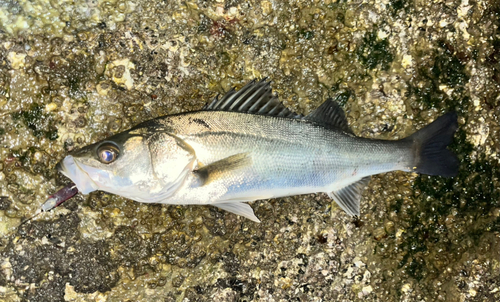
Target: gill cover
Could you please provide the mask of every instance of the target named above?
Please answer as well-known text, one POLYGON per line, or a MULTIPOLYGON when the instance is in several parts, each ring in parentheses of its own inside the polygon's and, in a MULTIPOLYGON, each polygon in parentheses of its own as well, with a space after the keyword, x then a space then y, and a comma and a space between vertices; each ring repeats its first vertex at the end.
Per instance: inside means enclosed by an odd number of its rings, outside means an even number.
POLYGON ((194 150, 180 138, 170 134, 162 132, 158 132, 151 135, 148 140, 148 144, 153 172, 156 178, 160 180, 163 185, 167 185, 171 190, 175 187, 176 188, 182 184, 182 179, 186 176, 188 172, 192 171, 196 158, 194 150))

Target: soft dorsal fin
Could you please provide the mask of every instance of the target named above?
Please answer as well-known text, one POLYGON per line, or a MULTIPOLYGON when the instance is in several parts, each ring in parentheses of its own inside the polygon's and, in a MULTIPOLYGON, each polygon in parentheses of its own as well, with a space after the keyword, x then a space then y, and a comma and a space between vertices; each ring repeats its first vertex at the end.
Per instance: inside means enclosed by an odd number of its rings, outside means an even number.
POLYGON ((346 213, 352 216, 360 216, 360 201, 362 193, 365 187, 369 183, 370 177, 368 176, 343 188, 339 190, 328 193, 329 197, 333 199, 346 213))
POLYGON ((299 118, 301 116, 291 111, 282 105, 278 98, 273 94, 270 86, 270 82, 265 78, 259 81, 254 80, 245 85, 244 87, 237 91, 234 88, 227 92, 219 101, 218 96, 210 103, 205 106, 202 110, 225 111, 229 111, 249 113, 253 114, 266 115, 290 118, 299 118))
POLYGON ((329 128, 334 128, 339 129, 345 132, 352 134, 352 130, 349 128, 348 123, 343 110, 338 104, 338 103, 331 99, 327 99, 326 101, 315 110, 308 115, 302 118, 309 121, 315 122, 329 128))

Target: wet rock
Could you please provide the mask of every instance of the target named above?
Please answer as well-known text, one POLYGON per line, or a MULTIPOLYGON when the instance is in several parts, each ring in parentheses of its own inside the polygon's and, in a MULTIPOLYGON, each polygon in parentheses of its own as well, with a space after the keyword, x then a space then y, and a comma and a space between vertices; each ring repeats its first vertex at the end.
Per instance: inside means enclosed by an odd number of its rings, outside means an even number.
POLYGON ((58 274, 54 274, 54 272, 51 272, 50 279, 48 282, 44 282, 38 287, 36 289, 25 292, 23 298, 29 301, 47 301, 47 302, 56 300, 60 301, 64 301, 64 282, 65 278, 62 277, 58 274))
POLYGON ((7 280, 3 272, 0 271, 0 286, 6 286, 7 284, 7 280))
POLYGON ((0 210, 5 210, 9 209, 9 208, 12 203, 8 197, 4 196, 0 196, 0 210))
POLYGON ((116 285, 119 280, 119 276, 116 270, 117 266, 112 260, 110 256, 109 247, 107 243, 103 241, 91 242, 84 242, 74 248, 75 252, 69 258, 70 269, 69 280, 70 284, 74 286, 75 291, 83 293, 92 293, 97 291, 104 292, 111 290, 116 285))
POLYGON ((223 267, 225 271, 231 275, 235 275, 238 273, 240 266, 240 262, 239 260, 234 253, 230 252, 225 252, 222 256, 221 262, 223 263, 223 267))
POLYGON ((233 1, 177 2, 119 1, 101 6, 86 2, 40 4, 35 11, 12 1, 4 5, 6 13, 0 40, 0 196, 0 223, 1 229, 15 232, 0 245, 0 301, 5 292, 19 300, 44 301, 63 300, 66 287, 70 297, 81 300, 135 301, 220 300, 263 301, 267 300, 382 301, 458 300, 499 301, 500 220, 498 155, 500 151, 498 118, 499 98, 498 4, 494 1, 421 2, 417 11, 411 1, 370 2, 363 5, 344 1, 305 2, 233 1), (361 216, 354 219, 347 217, 324 195, 311 195, 252 203, 261 225, 211 207, 146 205, 103 193, 75 197, 54 211, 15 229, 21 217, 29 217, 48 194, 69 181, 52 170, 56 163, 72 150, 102 139, 154 117, 202 108, 208 100, 253 78, 271 76, 275 93, 292 110, 306 115, 328 97, 336 98, 345 111, 354 134, 370 138, 399 139, 412 133, 448 110, 458 112, 460 126, 451 149, 461 160, 459 177, 446 179, 395 172, 372 177, 362 201, 361 216))

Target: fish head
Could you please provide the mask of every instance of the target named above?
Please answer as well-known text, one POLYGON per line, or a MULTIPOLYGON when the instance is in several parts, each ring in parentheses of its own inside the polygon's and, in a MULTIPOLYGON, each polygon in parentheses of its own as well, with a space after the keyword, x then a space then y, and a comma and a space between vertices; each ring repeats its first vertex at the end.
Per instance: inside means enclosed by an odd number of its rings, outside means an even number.
POLYGON ((165 132, 142 128, 128 131, 118 134, 99 142, 89 145, 78 150, 65 157, 58 165, 58 170, 73 181, 81 193, 86 194, 96 190, 100 190, 143 202, 161 202, 173 194, 180 186, 188 174, 195 167, 196 159, 194 150, 182 140, 174 135, 165 132))
POLYGON ((151 161, 147 144, 145 142, 146 138, 140 134, 134 134, 130 132, 125 132, 111 137, 102 141, 89 145, 73 152, 62 160, 58 165, 58 170, 73 181, 76 185, 79 191, 86 194, 96 190, 100 190, 112 193, 133 191, 138 189, 138 186, 152 178, 151 171, 151 161))

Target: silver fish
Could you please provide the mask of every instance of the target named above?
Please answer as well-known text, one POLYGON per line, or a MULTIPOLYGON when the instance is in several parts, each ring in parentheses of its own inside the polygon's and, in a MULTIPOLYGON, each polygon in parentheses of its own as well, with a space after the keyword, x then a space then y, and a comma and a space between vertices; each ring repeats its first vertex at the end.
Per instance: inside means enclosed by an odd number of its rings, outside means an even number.
POLYGON ((355 136, 349 128, 343 111, 336 102, 329 99, 309 115, 301 116, 286 109, 272 93, 269 82, 265 80, 252 81, 238 91, 232 89, 222 99, 217 98, 200 111, 165 116, 144 122, 129 130, 83 148, 69 155, 58 165, 58 169, 75 183, 79 191, 84 194, 99 190, 119 195, 136 201, 150 203, 212 205, 259 222, 251 207, 244 202, 264 199, 320 192, 325 192, 343 209, 350 215, 359 215, 361 193, 372 175, 397 170, 449 177, 456 175, 458 170, 458 159, 452 152, 446 149, 458 126, 456 113, 450 112, 440 117, 432 123, 409 137, 395 141, 368 139, 355 136))

